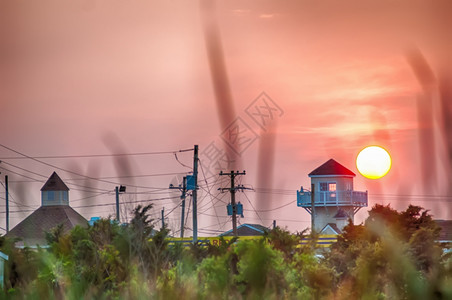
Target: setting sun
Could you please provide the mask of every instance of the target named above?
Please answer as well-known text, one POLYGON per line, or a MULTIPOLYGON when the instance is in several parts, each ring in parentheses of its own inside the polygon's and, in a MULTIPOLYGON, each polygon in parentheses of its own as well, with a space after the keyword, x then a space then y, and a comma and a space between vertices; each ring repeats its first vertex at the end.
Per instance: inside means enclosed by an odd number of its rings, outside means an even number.
POLYGON ((377 146, 369 146, 360 151, 356 159, 356 163, 358 171, 365 177, 371 179, 377 179, 382 177, 386 175, 389 171, 391 167, 391 158, 389 154, 386 150, 381 147, 377 146))

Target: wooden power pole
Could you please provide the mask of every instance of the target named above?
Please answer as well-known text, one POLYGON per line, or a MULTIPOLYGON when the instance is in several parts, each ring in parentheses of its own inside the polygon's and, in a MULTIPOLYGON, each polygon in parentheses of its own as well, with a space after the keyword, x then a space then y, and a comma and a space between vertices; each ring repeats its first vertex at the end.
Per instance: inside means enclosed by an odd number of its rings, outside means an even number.
POLYGON ((9 176, 5 175, 5 188, 6 196, 5 194, 6 204, 6 208, 5 206, 6 212, 6 231, 8 234, 9 230, 9 188, 8 177, 9 176))
POLYGON ((312 234, 315 230, 315 218, 316 214, 315 213, 315 184, 311 184, 311 232, 312 234))
POLYGON ((245 187, 241 186, 235 186, 235 177, 239 175, 246 175, 245 171, 241 172, 237 171, 236 172, 232 171, 229 173, 224 173, 221 171, 219 175, 222 176, 230 176, 230 188, 219 188, 220 191, 228 190, 229 191, 231 195, 232 215, 232 221, 233 235, 237 237, 237 206, 235 200, 235 194, 236 190, 241 190, 246 189, 245 187))
POLYGON ((180 195, 181 201, 181 218, 180 237, 182 238, 184 237, 184 233, 185 213, 185 203, 187 187, 187 178, 185 175, 183 178, 183 184, 181 188, 181 185, 180 185, 176 187, 171 184, 170 183, 169 189, 177 189, 181 191, 181 197, 180 195))
POLYGON ((194 157, 193 168, 194 184, 194 188, 192 193, 193 205, 193 209, 192 207, 193 213, 193 244, 196 244, 198 239, 197 232, 197 187, 198 167, 198 160, 199 162, 198 155, 198 145, 194 145, 194 157))

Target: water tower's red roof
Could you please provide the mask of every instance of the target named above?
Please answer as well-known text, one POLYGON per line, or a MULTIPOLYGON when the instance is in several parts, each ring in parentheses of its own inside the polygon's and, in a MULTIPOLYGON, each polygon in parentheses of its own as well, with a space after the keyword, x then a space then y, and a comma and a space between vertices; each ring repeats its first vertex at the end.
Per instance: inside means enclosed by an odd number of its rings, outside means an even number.
POLYGON ((310 173, 308 175, 309 177, 316 176, 334 175, 343 176, 356 176, 353 172, 348 169, 333 159, 330 159, 322 165, 314 170, 310 173))

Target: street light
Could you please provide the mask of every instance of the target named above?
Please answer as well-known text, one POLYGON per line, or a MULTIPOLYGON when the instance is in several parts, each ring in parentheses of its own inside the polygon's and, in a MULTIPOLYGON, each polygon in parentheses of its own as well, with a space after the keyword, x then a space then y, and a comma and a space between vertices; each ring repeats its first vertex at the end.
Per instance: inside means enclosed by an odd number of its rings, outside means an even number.
POLYGON ((115 187, 116 199, 116 219, 119 224, 120 222, 120 218, 119 201, 119 193, 125 193, 126 191, 126 186, 120 185, 119 187, 117 186, 115 187))

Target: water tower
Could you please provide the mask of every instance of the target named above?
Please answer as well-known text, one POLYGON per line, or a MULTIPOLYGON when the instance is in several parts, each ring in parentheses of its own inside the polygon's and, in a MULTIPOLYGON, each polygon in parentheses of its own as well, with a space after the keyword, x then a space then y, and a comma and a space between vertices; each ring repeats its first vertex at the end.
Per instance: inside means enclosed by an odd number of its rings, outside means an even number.
POLYGON ((302 207, 311 214, 312 226, 316 232, 325 232, 327 229, 334 232, 339 233, 347 223, 350 218, 354 222, 354 215, 363 207, 367 207, 368 203, 368 196, 367 192, 353 191, 353 179, 356 175, 351 171, 333 159, 330 159, 307 175, 311 178, 311 191, 306 190, 302 187, 300 191, 297 191, 297 206, 302 207))

